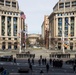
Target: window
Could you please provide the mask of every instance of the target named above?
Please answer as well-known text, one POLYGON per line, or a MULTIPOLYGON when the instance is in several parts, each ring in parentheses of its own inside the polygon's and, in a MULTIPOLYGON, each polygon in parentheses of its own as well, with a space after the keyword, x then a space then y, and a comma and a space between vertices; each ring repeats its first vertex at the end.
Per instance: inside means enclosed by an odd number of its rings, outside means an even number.
POLYGON ((76 6, 76 1, 73 1, 72 4, 72 6, 76 6))
POLYGON ((17 40, 17 38, 14 38, 14 40, 17 40))
POLYGON ((2 39, 5 40, 5 38, 2 39))
POLYGON ((11 40, 11 38, 8 38, 8 40, 11 40))
POLYGON ((16 2, 12 2, 12 7, 15 7, 16 9, 16 2))
POLYGON ((4 5, 4 0, 0 0, 0 5, 4 5))
POLYGON ((10 1, 6 1, 6 6, 10 6, 10 1))
POLYGON ((70 7, 70 2, 66 2, 65 5, 65 7, 70 7))
POLYGON ((60 37, 62 34, 62 18, 58 18, 58 36, 60 37))
POLYGON ((64 8, 64 3, 60 3, 59 6, 59 8, 64 8))
POLYGON ((6 14, 6 12, 3 13, 6 14))
POLYGON ((58 14, 58 16, 62 16, 62 14, 58 14))
POLYGON ((74 13, 70 13, 70 15, 74 15, 74 13))

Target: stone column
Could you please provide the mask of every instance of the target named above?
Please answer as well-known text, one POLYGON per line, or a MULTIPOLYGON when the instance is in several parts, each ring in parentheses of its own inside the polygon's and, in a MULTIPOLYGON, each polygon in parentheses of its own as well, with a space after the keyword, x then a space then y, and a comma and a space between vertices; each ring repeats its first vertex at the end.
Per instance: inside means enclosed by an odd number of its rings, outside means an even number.
POLYGON ((13 17, 11 17, 11 41, 12 39, 11 43, 12 43, 11 47, 13 50, 13 40, 14 42, 13 30, 14 29, 13 26, 13 17))
POLYGON ((62 42, 62 51, 63 51, 63 53, 65 53, 65 49, 64 49, 64 38, 65 38, 64 32, 65 34, 64 25, 65 25, 65 17, 62 18, 62 40, 63 42, 62 42), (64 37, 63 37, 64 36, 64 37))
POLYGON ((19 30, 20 25, 18 24, 20 24, 20 20, 18 16, 17 21, 17 37, 19 37, 19 36, 20 28, 19 30))
POLYGON ((13 17, 11 17, 11 35, 13 38, 13 17))
POLYGON ((20 34, 19 36, 20 32, 20 28, 22 28, 20 26, 21 24, 19 16, 17 19, 17 38, 18 42, 17 46, 19 50, 20 45, 19 47, 19 41, 20 43, 19 39, 20 41, 20 34))
POLYGON ((75 36, 74 40, 73 45, 74 43, 73 47, 75 48, 72 49, 76 50, 75 44, 76 42, 76 15, 74 18, 74 38, 75 36))
POLYGON ((56 37, 58 37, 58 18, 56 18, 56 26, 55 24, 56 28, 55 26, 56 30, 56 37))
POLYGON ((7 16, 5 16, 5 36, 7 36, 7 16))
POLYGON ((1 39, 1 34, 2 28, 1 30, 2 26, 1 21, 1 15, 0 17, 0 50, 2 48, 1 39))
POLYGON ((14 49, 14 43, 12 39, 12 43, 11 48, 14 49))
POLYGON ((8 42, 6 42, 5 45, 6 48, 4 49, 8 49, 8 42))
POLYGON ((76 17, 75 15, 74 22, 74 37, 76 37, 76 17))
MULTIPOLYGON (((69 43, 68 50, 70 50, 70 39, 69 38, 71 37, 70 34, 71 36, 70 31, 70 25, 68 25, 68 39, 69 43)), ((70 17, 68 17, 68 23, 71 24, 70 21, 70 17)))
POLYGON ((8 44, 7 39, 8 41, 7 35, 8 37, 7 33, 7 29, 8 31, 7 26, 7 16, 5 16, 5 38, 6 36, 5 40, 6 38, 5 45, 6 43, 5 47, 7 48, 4 49, 8 49, 8 44))

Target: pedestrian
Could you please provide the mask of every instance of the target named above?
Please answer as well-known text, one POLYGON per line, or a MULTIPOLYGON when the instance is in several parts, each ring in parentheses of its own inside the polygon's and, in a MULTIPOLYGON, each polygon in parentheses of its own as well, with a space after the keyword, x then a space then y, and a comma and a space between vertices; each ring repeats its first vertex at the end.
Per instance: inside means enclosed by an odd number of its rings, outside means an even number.
POLYGON ((30 64, 30 58, 28 58, 28 64, 30 64))
POLYGON ((30 62, 29 67, 32 72, 32 66, 30 62))
POLYGON ((44 74, 42 73, 44 73, 42 69, 41 68, 40 73, 42 75, 44 74))
POLYGON ((51 57, 49 61, 50 63, 51 66, 52 61, 51 57))
POLYGON ((76 65, 74 63, 73 68, 74 73, 75 71, 76 65))
POLYGON ((14 58, 14 63, 16 63, 16 58, 14 58))
POLYGON ((47 63, 46 68, 47 73, 49 70, 49 65, 47 63))
POLYGON ((38 61, 40 67, 41 63, 41 60, 40 59, 38 61))
POLYGON ((40 55, 40 59, 42 59, 42 55, 40 55))
POLYGON ((34 58, 32 58, 32 63, 34 66, 34 58))
POLYGON ((46 61, 46 57, 44 60, 46 66, 47 59, 46 61))
POLYGON ((44 65, 44 58, 42 58, 42 65, 44 65))

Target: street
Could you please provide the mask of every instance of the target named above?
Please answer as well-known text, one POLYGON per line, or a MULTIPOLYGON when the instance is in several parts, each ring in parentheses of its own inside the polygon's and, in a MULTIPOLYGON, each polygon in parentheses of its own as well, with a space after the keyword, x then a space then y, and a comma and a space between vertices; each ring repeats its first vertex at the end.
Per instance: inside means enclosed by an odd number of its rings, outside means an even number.
MULTIPOLYGON (((31 55, 32 54, 35 54, 34 64, 32 64, 32 70, 33 68, 32 72, 31 70, 28 71, 30 72, 25 75, 39 75, 41 69, 42 71, 43 69, 44 75, 48 75, 46 74, 51 75, 49 74, 54 75, 64 75, 62 74, 69 75, 75 75, 74 71, 73 70, 73 66, 72 65, 68 65, 64 63, 66 62, 63 62, 63 67, 61 68, 54 68, 52 64, 50 65, 49 62, 49 58, 50 60, 49 55, 51 52, 47 50, 30 50, 31 55), (47 74, 46 69, 46 65, 41 64, 40 66, 38 62, 38 61, 40 57, 41 54, 42 56, 42 58, 46 58, 47 59, 47 63, 51 66, 49 66, 50 68, 49 67, 49 71, 47 74)), ((29 68, 28 59, 29 58, 21 58, 23 59, 19 58, 21 59, 17 58, 16 61, 16 63, 12 62, 0 62, 0 67, 3 66, 4 68, 4 70, 5 68, 8 73, 9 71, 9 75, 19 75, 21 74, 17 74, 19 69, 22 68, 26 69, 29 68), (15 74, 12 73, 17 73, 15 74)), ((9 55, 13 55, 12 54, 10 51, 11 54, 9 55)), ((22 74, 20 75, 24 75, 26 74, 22 74)), ((33 58, 29 59, 32 60, 32 59, 33 58)), ((28 51, 28 50, 27 49, 27 51, 28 51)), ((7 52, 7 54, 8 54, 8 53, 7 52)), ((14 55, 15 55, 15 54, 14 53, 14 55)))

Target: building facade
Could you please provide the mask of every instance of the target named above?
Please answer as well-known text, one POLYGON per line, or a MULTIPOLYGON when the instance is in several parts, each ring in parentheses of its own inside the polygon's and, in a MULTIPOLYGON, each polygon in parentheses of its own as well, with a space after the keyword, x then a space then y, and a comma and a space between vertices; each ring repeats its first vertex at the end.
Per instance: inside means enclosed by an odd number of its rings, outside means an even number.
POLYGON ((48 15, 46 15, 45 14, 43 23, 41 27, 42 32, 40 33, 42 33, 42 37, 44 41, 43 40, 45 48, 47 48, 48 50, 49 46, 49 22, 48 15))
POLYGON ((28 39, 30 43, 30 45, 34 46, 35 44, 37 47, 38 44, 37 39, 41 39, 41 34, 28 34, 28 39))
POLYGON ((20 45, 19 47, 20 43, 20 41, 19 34, 20 30, 24 29, 22 28, 21 25, 24 26, 23 22, 24 23, 23 21, 25 20, 22 21, 22 18, 20 16, 21 11, 19 9, 18 2, 15 0, 0 0, 0 49, 4 49, 2 50, 6 49, 4 50, 9 49, 19 49, 20 45))
POLYGON ((59 2, 56 2, 58 3, 54 6, 53 11, 50 15, 49 18, 49 29, 51 32, 49 34, 49 49, 54 48, 52 49, 57 49, 62 50, 63 46, 65 50, 76 50, 76 8, 75 10, 76 6, 76 0, 66 0, 62 1, 64 0, 59 0, 59 2))

